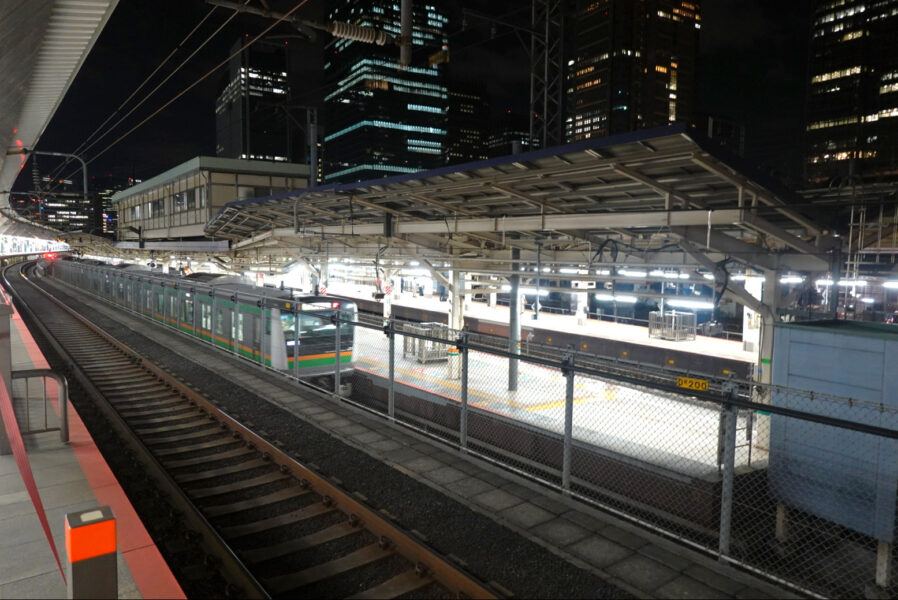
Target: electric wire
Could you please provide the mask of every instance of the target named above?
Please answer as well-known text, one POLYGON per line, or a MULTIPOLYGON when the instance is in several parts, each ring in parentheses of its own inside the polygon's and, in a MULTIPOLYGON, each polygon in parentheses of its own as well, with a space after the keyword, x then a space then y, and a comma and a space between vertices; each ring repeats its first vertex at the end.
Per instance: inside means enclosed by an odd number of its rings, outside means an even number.
MULTIPOLYGON (((109 116, 71 153, 77 156, 91 147, 84 147, 131 101, 134 97, 171 59, 209 18, 217 10, 218 6, 214 6, 199 22, 155 68, 109 116)), ((51 183, 73 159, 67 157, 63 162, 53 170, 50 176, 51 183)), ((60 184, 55 184, 48 192, 54 191, 60 184)), ((109 128, 109 132, 121 122, 121 120, 109 128)), ((107 130, 99 139, 108 134, 107 130)), ((74 172, 64 179, 68 179, 72 176, 74 172)))
POLYGON ((289 17, 300 8, 306 4, 309 0, 301 0, 296 6, 275 21, 268 27, 235 52, 177 94, 167 102, 136 125, 116 139, 97 154, 92 157, 86 163, 90 164, 132 133, 149 121, 181 97, 200 83, 228 64, 232 58, 237 56, 264 36, 272 29, 289 17))
MULTIPOLYGON (((289 13, 278 20, 261 34, 252 40, 245 46, 183 90, 139 123, 85 162, 89 165, 115 145, 158 114, 183 95, 230 61, 235 56, 254 43, 261 36, 283 20, 308 0, 304 0, 301 4, 296 7, 289 13)), ((120 119, 105 133, 88 146, 85 151, 93 147, 119 125, 167 82, 241 12, 235 10, 222 24, 173 71, 161 82, 142 100, 120 119)), ((244 5, 248 5, 251 0, 245 0, 244 5)))

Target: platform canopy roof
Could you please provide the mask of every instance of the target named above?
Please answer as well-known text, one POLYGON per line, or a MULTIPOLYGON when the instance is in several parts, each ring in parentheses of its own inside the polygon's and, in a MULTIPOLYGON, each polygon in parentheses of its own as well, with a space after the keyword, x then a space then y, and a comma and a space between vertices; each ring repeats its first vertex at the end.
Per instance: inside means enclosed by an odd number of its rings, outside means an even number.
POLYGON ((55 237, 56 230, 35 226, 21 219, 9 208, 9 192, 27 157, 24 151, 35 147, 117 4, 119 0, 21 0, 0 2, 0 39, 5 40, 0 49, 0 72, 3 86, 0 90, 0 145, 5 151, 0 154, 0 234, 31 235, 44 238, 55 237))
POLYGON ((318 261, 325 256, 368 260, 398 258, 421 260, 428 266, 501 274, 515 273, 520 262, 535 263, 538 253, 543 265, 697 267, 712 271, 733 262, 760 270, 826 271, 830 269, 832 250, 839 243, 808 213, 801 197, 751 171, 736 158, 724 156, 715 143, 700 139, 689 126, 678 125, 595 139, 532 152, 359 183, 333 185, 229 203, 206 224, 206 235, 232 239, 237 262, 292 260, 318 261))

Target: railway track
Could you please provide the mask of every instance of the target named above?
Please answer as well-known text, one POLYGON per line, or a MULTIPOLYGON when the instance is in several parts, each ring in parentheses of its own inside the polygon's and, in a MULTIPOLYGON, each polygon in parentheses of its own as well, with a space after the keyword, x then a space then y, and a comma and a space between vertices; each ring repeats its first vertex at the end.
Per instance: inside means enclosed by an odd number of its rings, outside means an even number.
POLYGON ((72 368, 72 374, 137 458, 157 491, 162 493, 195 539, 228 584, 223 594, 248 597, 307 596, 378 598, 409 596, 434 598, 453 597, 497 597, 497 593, 364 504, 364 498, 354 495, 295 460, 246 424, 224 413, 207 398, 67 308, 21 275, 34 266, 16 265, 3 271, 4 283, 56 352, 72 368))

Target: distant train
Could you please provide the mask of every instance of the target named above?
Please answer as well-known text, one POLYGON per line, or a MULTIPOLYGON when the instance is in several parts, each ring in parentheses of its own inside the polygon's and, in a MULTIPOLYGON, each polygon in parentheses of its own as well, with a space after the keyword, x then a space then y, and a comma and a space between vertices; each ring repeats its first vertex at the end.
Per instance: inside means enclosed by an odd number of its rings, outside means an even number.
POLYGON ((289 291, 253 286, 240 277, 196 273, 183 277, 159 273, 137 265, 112 266, 98 261, 56 260, 45 264, 47 272, 63 281, 185 333, 204 340, 235 354, 275 369, 294 373, 297 377, 306 378, 334 374, 337 357, 337 326, 332 318, 339 310, 339 360, 341 373, 350 373, 355 367, 353 322, 357 316, 356 304, 351 301, 320 296, 293 297, 289 291))

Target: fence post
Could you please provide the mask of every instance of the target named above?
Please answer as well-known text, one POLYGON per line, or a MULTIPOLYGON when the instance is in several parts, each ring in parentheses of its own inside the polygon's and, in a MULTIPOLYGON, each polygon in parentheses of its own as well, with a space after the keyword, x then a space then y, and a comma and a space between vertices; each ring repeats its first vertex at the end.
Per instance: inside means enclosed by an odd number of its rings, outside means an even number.
POLYGON ((728 386, 726 392, 726 398, 722 406, 724 426, 723 443, 723 463, 719 535, 719 552, 721 556, 729 555, 730 551, 735 463, 735 444, 738 410, 731 402, 735 393, 732 387, 728 386))
POLYGON ((574 356, 571 351, 565 357, 563 362, 562 371, 566 379, 565 411, 564 424, 563 458, 562 473, 562 488, 565 493, 570 493, 571 480, 572 440, 573 418, 574 376, 574 356))
POLYGON ((340 396, 341 380, 341 328, 340 309, 338 308, 334 310, 332 321, 335 325, 335 360, 334 383, 334 391, 337 396, 340 396))
POLYGON ((463 450, 467 449, 468 402, 469 353, 468 348, 468 332, 462 331, 457 343, 461 352, 461 398, 460 421, 460 445, 463 450))
POLYGON ((395 413, 395 324, 392 316, 385 325, 385 333, 388 337, 389 353, 388 394, 388 415, 391 420, 394 419, 395 413))
POLYGON ((299 350, 300 341, 299 328, 299 324, 300 314, 298 306, 294 304, 293 310, 294 322, 294 333, 293 356, 294 360, 293 364, 295 377, 299 378, 300 371, 299 350))

